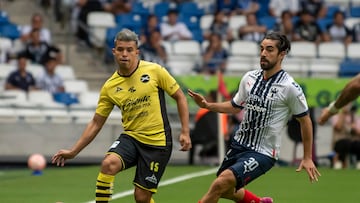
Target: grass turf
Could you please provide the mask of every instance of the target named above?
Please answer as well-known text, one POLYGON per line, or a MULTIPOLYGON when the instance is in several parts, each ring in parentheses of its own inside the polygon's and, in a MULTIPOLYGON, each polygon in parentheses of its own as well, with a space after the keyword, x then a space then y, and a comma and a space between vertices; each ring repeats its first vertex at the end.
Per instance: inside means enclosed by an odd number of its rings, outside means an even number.
MULTIPOLYGON (((72 203, 80 203, 90 201, 94 199, 95 182, 98 172, 99 166, 65 166, 64 168, 48 167, 41 176, 32 176, 30 169, 0 169, 0 202, 25 203, 53 203, 57 202, 72 203)), ((321 176, 319 182, 311 184, 305 172, 296 173, 295 168, 289 167, 275 167, 270 172, 251 183, 246 188, 261 196, 270 196, 274 198, 274 203, 324 203, 355 202, 359 202, 358 188, 360 188, 360 183, 359 178, 360 172, 353 169, 335 171, 327 168, 320 168, 321 176)), ((201 196, 206 192, 215 175, 210 173, 210 175, 193 178, 182 182, 159 187, 158 193, 154 195, 155 203, 196 203, 201 196)), ((209 169, 211 167, 201 166, 169 166, 162 180, 165 181, 180 176, 209 169)), ((134 169, 130 169, 122 172, 116 177, 114 192, 117 193, 133 189, 132 182, 134 173, 134 169)), ((134 202, 132 194, 115 200, 111 202, 122 202, 127 203, 134 202)), ((227 200, 220 200, 219 203, 232 202, 227 200)))

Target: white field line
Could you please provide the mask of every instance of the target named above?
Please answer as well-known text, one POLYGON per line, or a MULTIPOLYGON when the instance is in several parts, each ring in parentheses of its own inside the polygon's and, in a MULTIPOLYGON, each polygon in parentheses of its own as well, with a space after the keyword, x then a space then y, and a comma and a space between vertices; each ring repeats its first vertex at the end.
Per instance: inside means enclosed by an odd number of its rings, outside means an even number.
MULTIPOLYGON (((159 188, 160 187, 173 184, 184 181, 194 178, 209 175, 214 173, 219 169, 217 168, 212 168, 214 169, 209 169, 204 171, 196 172, 185 175, 180 176, 170 179, 163 181, 162 180, 159 184, 159 188)), ((132 195, 134 190, 132 189, 126 191, 114 194, 113 193, 112 200, 117 199, 130 195, 132 195)), ((89 201, 85 203, 95 203, 95 201, 89 201)))

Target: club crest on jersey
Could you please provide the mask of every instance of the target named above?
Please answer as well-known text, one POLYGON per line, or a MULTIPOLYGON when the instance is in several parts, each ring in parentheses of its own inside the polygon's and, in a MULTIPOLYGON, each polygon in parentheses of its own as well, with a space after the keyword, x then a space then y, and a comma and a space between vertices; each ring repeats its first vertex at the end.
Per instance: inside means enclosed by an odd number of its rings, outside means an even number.
POLYGON ((150 76, 146 74, 145 74, 141 76, 140 81, 144 83, 146 83, 150 81, 150 76))
POLYGON ((277 94, 279 90, 275 87, 271 87, 270 91, 269 92, 267 97, 271 99, 275 98, 275 97, 277 94))

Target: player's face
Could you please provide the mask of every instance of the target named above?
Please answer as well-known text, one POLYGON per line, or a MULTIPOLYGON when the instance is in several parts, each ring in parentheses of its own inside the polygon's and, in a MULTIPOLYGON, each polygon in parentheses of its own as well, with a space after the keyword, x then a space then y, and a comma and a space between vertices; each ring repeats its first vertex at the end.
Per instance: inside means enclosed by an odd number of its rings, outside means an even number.
POLYGON ((261 43, 260 48, 260 64, 262 69, 265 70, 271 70, 275 67, 279 66, 280 68, 280 63, 284 55, 280 54, 278 49, 276 46, 277 40, 264 39, 261 43))
POLYGON ((115 41, 115 46, 112 51, 116 62, 118 63, 120 69, 124 69, 131 70, 135 68, 136 68, 138 61, 138 57, 139 51, 135 41, 115 41))

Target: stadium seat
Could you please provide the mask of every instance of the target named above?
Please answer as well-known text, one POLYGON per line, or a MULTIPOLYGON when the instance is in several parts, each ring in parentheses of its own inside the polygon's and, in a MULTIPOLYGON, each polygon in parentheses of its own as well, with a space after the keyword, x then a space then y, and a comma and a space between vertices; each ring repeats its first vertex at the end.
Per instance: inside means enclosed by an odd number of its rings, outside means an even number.
POLYGON ((360 59, 360 42, 356 43, 352 43, 348 44, 347 49, 347 58, 354 59, 360 59))
POLYGON ((232 42, 230 46, 230 51, 232 55, 249 56, 258 56, 259 54, 259 46, 256 42, 252 41, 240 40, 236 40, 232 42))
POLYGON ((198 16, 192 15, 186 15, 182 13, 181 13, 178 18, 178 21, 185 23, 185 24, 191 31, 194 30, 200 29, 200 18, 198 16))
POLYGON ((233 15, 229 17, 229 28, 233 30, 234 32, 238 32, 238 30, 241 26, 246 24, 246 17, 243 15, 233 15))
POLYGON ((64 83, 65 91, 69 93, 74 93, 72 94, 78 95, 84 92, 90 91, 89 90, 88 83, 84 80, 76 79, 78 80, 65 80, 64 83))
POLYGON ((204 10, 200 8, 199 8, 198 4, 194 2, 189 1, 187 2, 180 3, 179 8, 179 13, 186 16, 195 16, 200 17, 204 14, 204 10))
POLYGON ((323 42, 318 45, 318 56, 321 58, 327 58, 338 59, 342 60, 346 55, 346 49, 344 44, 343 43, 335 42, 323 42))
POLYGON ((301 58, 297 58, 285 57, 282 64, 282 68, 286 71, 293 77, 295 78, 300 77, 307 77, 308 75, 307 71, 305 68, 307 61, 301 58))
POLYGON ((13 40, 20 38, 21 35, 20 26, 17 25, 12 23, 8 23, 6 24, 0 25, 0 37, 4 37, 13 40))
POLYGON ((153 8, 153 13, 157 16, 160 21, 162 21, 163 17, 167 16, 168 11, 170 10, 177 9, 177 5, 175 3, 165 2, 167 1, 163 1, 155 4, 153 8))
POLYGON ((46 122, 46 117, 42 112, 40 109, 30 108, 16 108, 15 111, 15 116, 16 114, 19 118, 19 120, 21 120, 27 123, 42 123, 46 122))
POLYGON ((90 42, 94 44, 94 46, 101 48, 105 46, 106 32, 108 28, 117 26, 116 25, 115 19, 114 15, 108 12, 100 11, 93 11, 88 14, 87 19, 87 23, 89 27, 89 34, 90 42))
POLYGON ((360 17, 349 17, 345 19, 345 22, 344 22, 347 27, 351 30, 355 27, 353 26, 359 23, 360 23, 360 17))
POLYGON ((16 115, 16 111, 12 108, 1 108, 0 111, 0 123, 13 123, 18 121, 18 116, 16 115))
POLYGON ((41 111, 48 121, 49 121, 53 123, 60 123, 62 124, 67 123, 71 123, 72 121, 72 117, 71 117, 66 109, 44 109, 41 111))
POLYGON ((0 37, 0 63, 5 63, 7 59, 7 53, 9 53, 11 51, 13 47, 12 40, 8 38, 2 37, 0 37))
POLYGON ((315 78, 336 78, 338 77, 339 69, 339 64, 337 63, 332 62, 334 61, 329 62, 314 60, 309 64, 308 68, 309 66, 308 73, 309 71, 309 76, 315 78))
POLYGON ((304 41, 296 41, 291 43, 291 48, 289 55, 292 57, 307 58, 316 58, 317 56, 317 47, 315 43, 304 41))
POLYGON ((356 60, 344 60, 340 63, 339 76, 340 77, 352 77, 360 73, 360 60, 358 59, 356 60))
POLYGON ((352 5, 354 6, 350 6, 349 11, 350 16, 353 17, 360 17, 360 6, 356 6, 352 5))
POLYGON ((76 78, 75 73, 73 67, 69 65, 60 64, 56 66, 55 73, 59 75, 60 75, 60 77, 64 80, 75 80, 76 78))
POLYGON ((28 63, 27 66, 27 70, 36 78, 38 78, 39 77, 45 73, 44 66, 43 66, 39 64, 28 63))
POLYGON ((97 91, 87 91, 79 93, 78 97, 79 103, 77 104, 71 105, 71 108, 74 109, 86 109, 95 110, 96 107, 99 99, 99 94, 101 94, 97 91))
POLYGON ((128 13, 126 14, 119 14, 115 16, 116 27, 127 28, 133 31, 138 34, 140 34, 143 23, 141 15, 132 13, 128 13))
POLYGON ((195 62, 191 60, 169 60, 167 64, 169 71, 170 69, 171 74, 176 75, 189 75, 194 74, 194 72, 193 70, 195 66, 195 62))
POLYGON ((9 75, 12 71, 16 70, 16 65, 10 64, 0 63, 0 78, 1 80, 5 80, 9 75))
POLYGON ((267 30, 272 30, 274 27, 276 23, 277 22, 275 17, 271 16, 266 16, 259 18, 258 21, 260 25, 266 26, 267 30))
POLYGON ((17 104, 26 103, 27 101, 27 97, 26 92, 18 90, 5 90, 0 92, 0 106, 2 107, 6 107, 13 106, 17 104))
POLYGON ((37 90, 35 91, 29 91, 27 96, 28 98, 28 103, 30 103, 35 104, 37 107, 44 108, 63 109, 65 109, 65 105, 60 103, 55 102, 54 98, 53 100, 53 95, 49 92, 45 90, 37 90))
POLYGON ((200 28, 204 31, 205 31, 209 30, 212 24, 214 17, 214 15, 212 14, 204 14, 206 15, 201 16, 200 21, 200 28))
POLYGON ((317 20, 316 21, 316 22, 319 26, 322 31, 325 32, 327 28, 328 25, 332 24, 333 20, 332 18, 322 18, 317 20))
POLYGON ((8 13, 4 11, 0 11, 0 25, 8 24, 10 22, 9 19, 8 13))
POLYGON ((251 70, 255 67, 252 61, 246 60, 242 60, 240 61, 232 60, 231 59, 227 61, 226 71, 225 74, 228 75, 242 75, 247 72, 251 70))
POLYGON ((194 40, 181 40, 173 42, 173 48, 174 54, 181 55, 190 55, 197 56, 201 55, 201 51, 200 44, 198 41, 194 40))
POLYGON ((200 29, 192 29, 191 31, 192 35, 192 39, 200 43, 202 43, 203 39, 204 41, 203 35, 203 31, 200 29))

